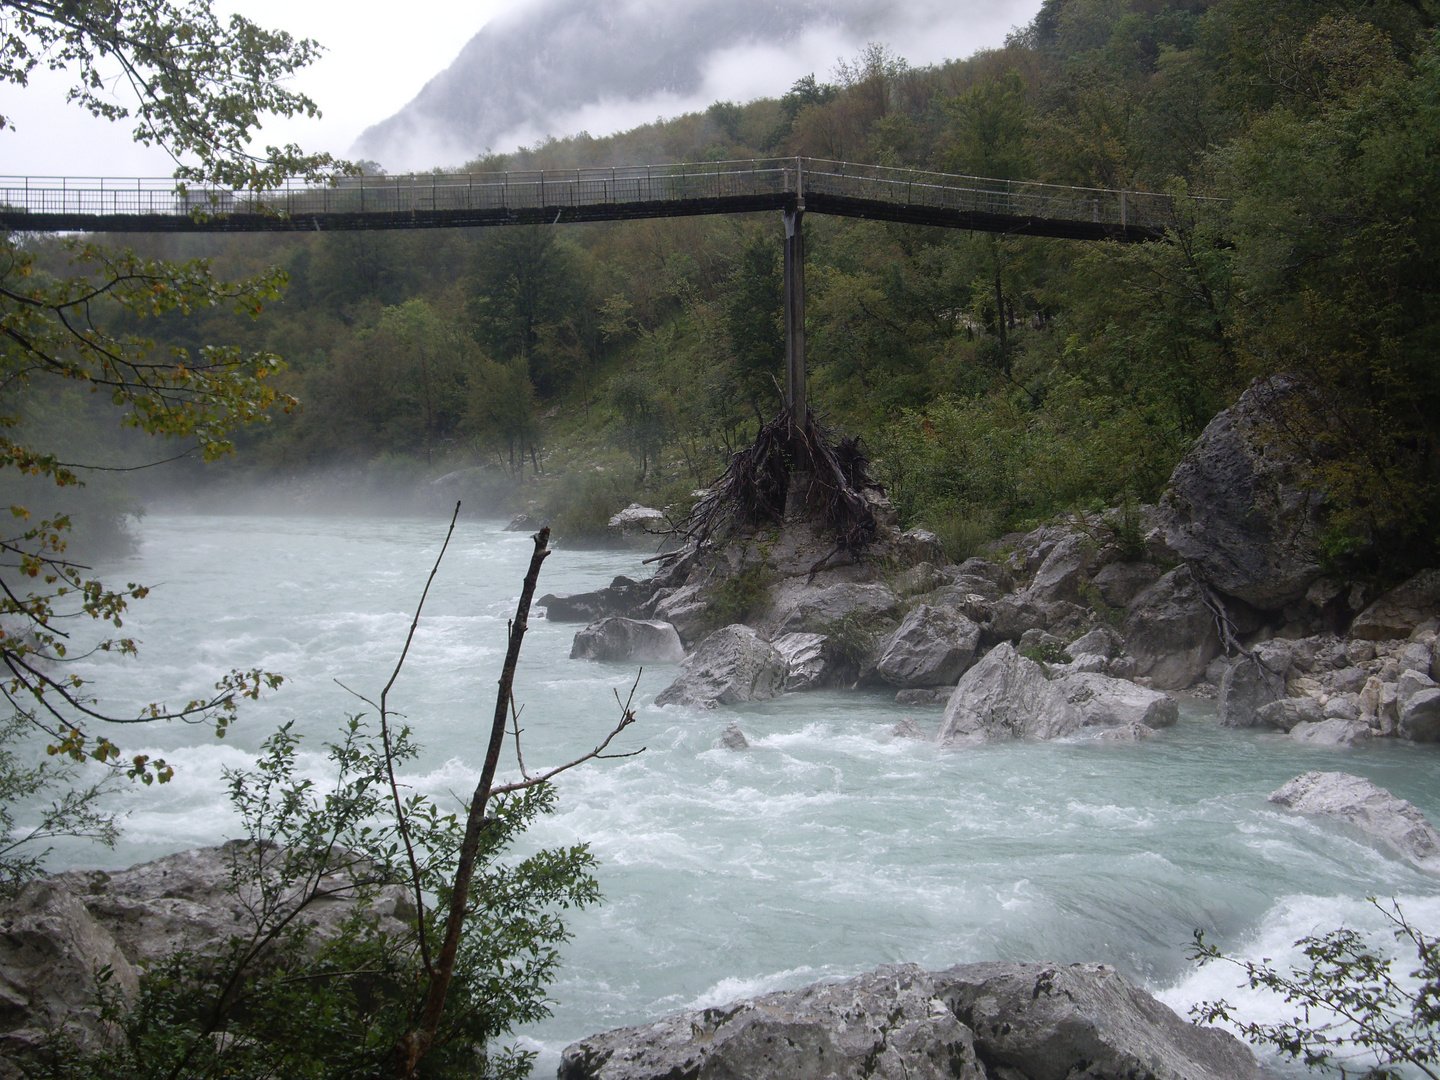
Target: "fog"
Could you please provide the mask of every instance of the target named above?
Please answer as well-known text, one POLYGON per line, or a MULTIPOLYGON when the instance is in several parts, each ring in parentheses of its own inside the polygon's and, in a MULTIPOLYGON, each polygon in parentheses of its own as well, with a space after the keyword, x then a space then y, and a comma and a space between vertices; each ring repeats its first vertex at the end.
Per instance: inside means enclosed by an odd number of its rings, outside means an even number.
POLYGON ((840 59, 853 56, 869 42, 881 42, 916 66, 964 56, 987 46, 998 46, 1012 27, 1027 23, 1040 6, 1037 0, 949 3, 939 0, 811 0, 789 4, 766 0, 700 0, 678 5, 652 0, 617 0, 601 5, 586 0, 543 0, 511 10, 491 21, 463 47, 456 60, 395 115, 364 132, 354 145, 354 154, 378 161, 393 171, 457 165, 487 151, 501 152, 584 131, 596 137, 707 106, 717 100, 745 101, 784 93, 796 79, 814 73, 823 80, 840 59))

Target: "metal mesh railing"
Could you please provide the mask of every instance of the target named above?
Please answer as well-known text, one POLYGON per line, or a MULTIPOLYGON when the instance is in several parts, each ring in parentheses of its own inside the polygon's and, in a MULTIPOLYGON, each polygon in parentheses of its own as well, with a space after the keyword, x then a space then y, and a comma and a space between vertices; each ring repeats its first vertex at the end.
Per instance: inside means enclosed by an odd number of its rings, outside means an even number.
POLYGON ((19 229, 28 215, 94 219, 93 229, 103 230, 105 218, 163 217, 171 219, 222 215, 271 216, 279 219, 328 215, 445 214, 449 212, 493 213, 675 204, 703 204, 773 199, 775 203, 800 194, 922 210, 1153 229, 1162 229, 1172 209, 1170 197, 1151 193, 1060 186, 802 158, 788 158, 704 163, 562 170, 345 177, 325 186, 294 182, 253 192, 194 187, 178 192, 172 179, 0 177, 0 219, 19 229))

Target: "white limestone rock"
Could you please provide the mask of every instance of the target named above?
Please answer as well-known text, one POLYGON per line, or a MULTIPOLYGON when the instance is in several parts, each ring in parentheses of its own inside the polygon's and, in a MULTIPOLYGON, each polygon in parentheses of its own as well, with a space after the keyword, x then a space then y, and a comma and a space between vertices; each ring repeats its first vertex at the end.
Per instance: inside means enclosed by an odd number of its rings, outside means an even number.
POLYGON ((785 659, 771 644, 759 636, 755 630, 742 624, 733 624, 709 634, 681 664, 683 674, 655 698, 657 705, 676 704, 693 708, 712 709, 720 706, 772 698, 783 690, 786 673, 785 659))
POLYGON ((876 673, 882 681, 904 689, 953 685, 973 662, 982 629, 963 614, 923 604, 911 611, 885 643, 876 666, 876 673))
POLYGON ((1427 871, 1440 873, 1440 835, 1415 806, 1364 778, 1341 772, 1312 771, 1295 778, 1270 795, 1269 801, 1300 813, 1333 817, 1347 822, 1374 838, 1386 849, 1427 871))
POLYGON ((685 657, 684 648, 673 624, 658 620, 641 620, 612 616, 592 623, 577 633, 573 643, 570 658, 610 662, 643 663, 678 663, 685 657))

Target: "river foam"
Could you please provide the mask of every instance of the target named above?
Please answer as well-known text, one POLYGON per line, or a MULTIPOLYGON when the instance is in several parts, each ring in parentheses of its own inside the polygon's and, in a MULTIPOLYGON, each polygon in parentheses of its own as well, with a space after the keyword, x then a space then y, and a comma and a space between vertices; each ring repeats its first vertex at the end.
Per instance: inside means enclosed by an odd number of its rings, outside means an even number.
MULTIPOLYGON (((933 969, 980 959, 1106 960, 1184 1012, 1196 1001, 1226 995, 1260 1018, 1270 1006, 1235 991, 1235 972, 1189 965, 1185 950, 1195 927, 1228 949, 1283 959, 1295 938, 1344 918, 1378 928, 1364 896, 1398 896, 1425 926, 1440 928, 1440 889, 1433 878, 1380 852, 1357 832, 1285 812, 1265 802, 1269 792, 1305 769, 1341 769, 1370 777, 1440 821, 1440 754, 1430 747, 1313 748, 1263 733, 1221 730, 1203 705, 1184 706, 1179 724, 1138 745, 1083 740, 946 750, 888 734, 904 715, 937 731, 939 707, 899 708, 883 693, 821 691, 708 714, 651 704, 676 671, 662 664, 643 671, 628 748, 648 747, 640 757, 594 764, 564 778, 559 811, 532 831, 531 844, 591 843, 606 903, 575 917, 551 1019, 520 1034, 550 1073, 562 1046, 588 1033, 670 1012, 912 960, 933 969), (734 720, 752 743, 739 753, 718 748, 719 731, 734 720)), ((266 733, 290 719, 307 738, 301 767, 323 776, 321 745, 349 713, 371 710, 338 684, 375 697, 391 669, 445 528, 442 521, 161 515, 144 518, 136 556, 103 570, 109 578, 158 584, 125 623, 142 644, 138 662, 103 655, 85 663, 119 708, 196 696, 229 667, 265 666, 288 676, 283 690, 248 708, 224 741, 187 725, 150 725, 125 744, 176 763, 174 783, 122 793, 128 831, 115 853, 67 845, 58 854, 65 865, 122 865, 235 835, 222 770, 251 764, 266 733)), ((393 697, 427 749, 403 779, 446 805, 475 783, 506 629, 532 543, 491 523, 460 523, 393 697)), ((632 667, 568 660, 575 626, 533 621, 517 679, 528 765, 559 761, 587 748, 612 724, 636 674, 632 667)), ((581 592, 642 571, 639 554, 558 550, 545 564, 540 592, 581 592)))

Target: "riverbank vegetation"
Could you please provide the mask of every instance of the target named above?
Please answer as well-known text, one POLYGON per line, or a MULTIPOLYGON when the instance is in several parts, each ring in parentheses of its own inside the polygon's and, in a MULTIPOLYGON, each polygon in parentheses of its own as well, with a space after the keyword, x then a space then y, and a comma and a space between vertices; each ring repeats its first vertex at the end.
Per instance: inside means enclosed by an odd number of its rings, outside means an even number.
MULTIPOLYGON (((798 154, 1074 184, 1168 191, 1182 197, 1169 243, 1127 246, 980 234, 810 216, 806 218, 812 399, 829 422, 864 438, 906 521, 939 530, 953 556, 1058 511, 1156 498, 1177 458, 1211 418, 1255 378, 1286 373, 1307 381, 1296 414, 1276 418, 1278 436, 1297 443, 1332 503, 1330 553, 1355 565, 1430 559, 1440 518, 1436 486, 1436 220, 1440 69, 1431 4, 1400 2, 1127 3, 1120 0, 1048 0, 1035 20, 996 49, 934 67, 913 68, 880 45, 775 99, 730 104, 603 138, 576 136, 468 163, 468 169, 524 169, 798 154)), ((143 248, 174 257, 207 254, 231 277, 281 265, 290 278, 283 300, 253 322, 216 312, 160 319, 162 334, 179 345, 221 340, 285 357, 276 387, 301 399, 303 410, 242 435, 235 471, 255 480, 339 467, 353 474, 433 478, 459 470, 491 511, 541 510, 574 539, 632 499, 680 508, 778 408, 781 341, 779 218, 750 216, 447 232, 142 238, 143 248)))

